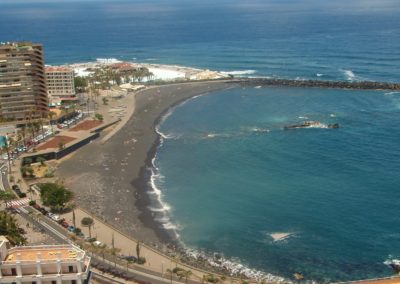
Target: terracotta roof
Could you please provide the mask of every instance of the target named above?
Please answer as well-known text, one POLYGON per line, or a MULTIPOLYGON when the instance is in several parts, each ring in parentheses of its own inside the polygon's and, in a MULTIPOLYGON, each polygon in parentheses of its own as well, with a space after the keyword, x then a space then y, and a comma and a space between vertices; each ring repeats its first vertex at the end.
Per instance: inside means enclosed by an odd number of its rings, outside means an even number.
POLYGON ((134 67, 134 64, 129 63, 125 62, 119 62, 121 63, 117 63, 111 64, 111 67, 117 69, 128 69, 128 68, 130 69, 134 67))
POLYGON ((74 70, 71 69, 66 67, 58 66, 46 66, 45 69, 46 72, 70 72, 74 70))
POLYGON ((42 260, 55 260, 59 258, 62 259, 75 259, 80 256, 82 256, 83 252, 76 249, 72 247, 56 247, 38 248, 32 248, 34 247, 26 248, 23 247, 19 248, 14 248, 10 250, 4 262, 15 262, 19 258, 20 261, 34 261, 38 258, 38 254, 40 254, 39 258, 42 260))

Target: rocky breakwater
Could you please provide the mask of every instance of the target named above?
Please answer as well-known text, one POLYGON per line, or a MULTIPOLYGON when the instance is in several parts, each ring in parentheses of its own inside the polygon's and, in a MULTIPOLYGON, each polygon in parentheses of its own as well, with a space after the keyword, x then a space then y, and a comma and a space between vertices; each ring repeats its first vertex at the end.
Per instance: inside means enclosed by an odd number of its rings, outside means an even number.
POLYGON ((244 86, 277 86, 300 87, 306 87, 329 88, 353 89, 376 90, 400 90, 400 84, 398 83, 381 82, 365 81, 349 82, 343 81, 334 81, 312 80, 301 80, 279 79, 253 78, 248 78, 244 79, 238 79, 233 81, 240 82, 244 86))

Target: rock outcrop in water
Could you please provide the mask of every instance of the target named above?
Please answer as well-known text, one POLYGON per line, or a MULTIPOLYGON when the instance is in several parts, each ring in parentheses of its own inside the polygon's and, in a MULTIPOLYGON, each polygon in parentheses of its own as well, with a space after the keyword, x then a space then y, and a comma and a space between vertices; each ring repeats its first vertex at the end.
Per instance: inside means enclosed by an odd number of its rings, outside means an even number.
POLYGON ((301 80, 279 79, 253 78, 246 78, 240 79, 236 78, 235 82, 239 82, 245 86, 278 86, 301 87, 312 87, 329 88, 352 89, 375 90, 400 90, 400 84, 396 83, 383 82, 361 81, 354 82, 338 81, 309 80, 301 80))

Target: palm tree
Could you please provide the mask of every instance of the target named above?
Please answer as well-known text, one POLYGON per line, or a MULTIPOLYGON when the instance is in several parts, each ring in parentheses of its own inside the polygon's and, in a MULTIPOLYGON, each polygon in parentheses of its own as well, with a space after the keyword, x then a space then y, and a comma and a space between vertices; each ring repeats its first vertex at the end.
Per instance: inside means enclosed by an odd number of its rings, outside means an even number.
POLYGON ((87 227, 88 227, 89 231, 89 236, 91 239, 91 228, 94 223, 94 220, 92 218, 88 217, 84 217, 81 221, 82 226, 87 227))
POLYGON ((137 259, 141 258, 140 257, 140 241, 138 241, 136 247, 137 259))
POLYGON ((57 114, 55 112, 51 111, 48 113, 49 119, 50 117, 50 122, 52 133, 54 133, 52 119, 53 121, 53 117, 57 114))
POLYGON ((24 124, 21 128, 20 130, 23 141, 23 144, 26 149, 26 124, 24 124))
POLYGON ((185 278, 185 283, 187 284, 188 282, 188 280, 192 274, 193 274, 191 270, 187 270, 184 272, 185 278))
POLYGON ((113 256, 114 265, 116 268, 116 256, 120 251, 120 249, 118 248, 111 248, 110 251, 113 256))
POLYGON ((172 284, 172 280, 173 272, 172 270, 168 268, 167 270, 166 268, 166 272, 170 274, 170 280, 171 284, 172 284))
POLYGON ((3 148, 3 153, 4 151, 7 155, 8 167, 10 175, 11 173, 11 147, 10 147, 13 142, 12 138, 11 137, 7 137, 7 139, 5 139, 5 141, 2 150, 3 148))

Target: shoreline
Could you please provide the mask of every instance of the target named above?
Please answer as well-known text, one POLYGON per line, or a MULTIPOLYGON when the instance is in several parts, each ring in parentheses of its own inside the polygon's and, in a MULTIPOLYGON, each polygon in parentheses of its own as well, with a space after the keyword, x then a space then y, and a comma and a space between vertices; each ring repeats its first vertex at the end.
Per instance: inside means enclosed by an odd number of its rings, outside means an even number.
POLYGON ((161 243, 171 244, 174 239, 171 234, 167 232, 155 218, 155 214, 148 207, 155 205, 149 193, 152 189, 149 183, 153 169, 152 161, 161 142, 161 136, 155 131, 162 118, 170 109, 195 96, 234 87, 224 81, 210 81, 208 82, 196 82, 185 84, 171 84, 149 88, 135 94, 135 110, 123 126, 106 141, 102 141, 103 137, 78 150, 76 155, 71 156, 60 164, 57 171, 59 176, 65 179, 67 186, 75 192, 77 204, 100 218, 123 229, 123 231, 139 240, 146 240, 148 244, 161 243), (97 157, 91 154, 98 153, 97 157))

